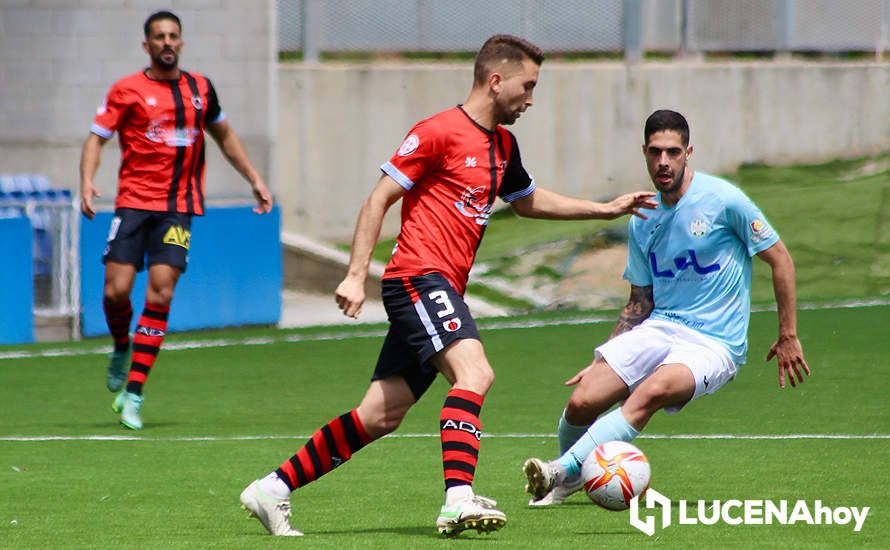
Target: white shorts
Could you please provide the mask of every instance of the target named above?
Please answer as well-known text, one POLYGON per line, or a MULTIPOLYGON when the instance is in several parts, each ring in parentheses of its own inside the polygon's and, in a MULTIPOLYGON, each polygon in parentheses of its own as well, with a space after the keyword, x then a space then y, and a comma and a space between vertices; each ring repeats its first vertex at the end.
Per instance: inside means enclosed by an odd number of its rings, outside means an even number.
MULTIPOLYGON (((687 366, 694 376, 695 390, 691 400, 716 391, 735 377, 738 369, 727 350, 721 343, 683 325, 667 321, 648 319, 633 329, 621 334, 599 346, 595 350, 595 357, 604 359, 612 369, 627 385, 631 393, 661 365, 679 363, 687 366)), ((665 407, 666 412, 677 413, 683 405, 665 407)))

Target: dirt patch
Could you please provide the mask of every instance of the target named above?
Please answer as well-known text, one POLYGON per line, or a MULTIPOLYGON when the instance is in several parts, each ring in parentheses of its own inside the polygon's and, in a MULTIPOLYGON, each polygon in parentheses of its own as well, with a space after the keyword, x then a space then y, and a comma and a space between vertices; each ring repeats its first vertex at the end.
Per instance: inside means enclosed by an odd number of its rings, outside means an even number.
POLYGON ((571 263, 568 271, 554 289, 553 296, 554 303, 561 307, 574 307, 585 309, 620 308, 626 303, 629 292, 629 285, 622 277, 625 266, 627 254, 626 246, 617 246, 585 252, 577 256, 571 263))

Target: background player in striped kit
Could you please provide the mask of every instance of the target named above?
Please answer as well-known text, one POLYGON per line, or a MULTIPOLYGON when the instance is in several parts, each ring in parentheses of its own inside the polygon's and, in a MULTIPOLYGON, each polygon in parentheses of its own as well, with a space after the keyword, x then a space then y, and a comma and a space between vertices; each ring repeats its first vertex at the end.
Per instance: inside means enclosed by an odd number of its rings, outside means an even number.
POLYGON ((104 256, 105 276, 103 305, 114 344, 107 371, 107 388, 114 393, 122 390, 113 401, 113 409, 121 414, 121 425, 131 429, 141 429, 142 388, 164 340, 170 306, 178 278, 186 270, 191 216, 204 214, 204 131, 208 132, 219 145, 225 157, 250 184, 260 214, 271 211, 273 199, 264 182, 251 163, 237 135, 227 121, 210 80, 200 74, 179 69, 178 62, 182 44, 180 19, 172 12, 162 11, 150 15, 144 23, 144 49, 150 58, 150 66, 115 83, 100 106, 83 147, 80 164, 82 214, 91 220, 94 216, 93 197, 101 196, 93 181, 98 168, 102 146, 118 131, 122 154, 114 216, 104 256), (142 271, 147 255, 149 274, 145 306, 132 340, 132 365, 128 365, 131 344, 129 334, 132 312, 130 297, 136 271, 142 271))
POLYGON ((493 500, 475 495, 472 487, 482 431, 479 418, 484 398, 494 378, 472 316, 463 300, 467 277, 497 195, 522 216, 557 219, 613 218, 655 206, 650 191, 626 194, 606 204, 567 197, 537 187, 523 166, 515 137, 500 125, 513 123, 531 104, 544 54, 535 45, 509 34, 491 37, 476 55, 474 83, 466 102, 415 124, 393 157, 381 167, 383 175, 361 209, 354 236, 349 270, 334 295, 345 316, 358 317, 365 298, 364 287, 370 259, 386 210, 402 198, 401 229, 394 252, 384 274, 383 297, 390 324, 370 386, 358 407, 329 422, 315 433, 307 444, 268 476, 252 483, 241 493, 241 503, 274 535, 302 535, 290 526, 290 493, 340 465, 367 444, 396 429, 407 412, 441 372, 451 386, 440 415, 440 428, 446 496, 435 525, 440 533, 451 536, 465 530, 492 531, 504 526, 506 517, 493 500))

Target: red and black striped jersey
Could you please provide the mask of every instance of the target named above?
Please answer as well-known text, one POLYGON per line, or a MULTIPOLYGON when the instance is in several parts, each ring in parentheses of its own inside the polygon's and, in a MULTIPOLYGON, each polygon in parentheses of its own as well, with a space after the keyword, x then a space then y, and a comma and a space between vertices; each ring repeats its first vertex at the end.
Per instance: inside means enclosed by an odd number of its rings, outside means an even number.
POLYGON ((479 125, 458 106, 419 122, 412 128, 398 150, 380 169, 406 189, 401 206, 401 228, 393 254, 385 270, 384 279, 440 272, 460 294, 464 293, 471 268, 497 195, 508 203, 534 193, 535 183, 522 164, 518 146, 514 135, 499 125, 493 132, 479 125))
POLYGON ((109 140, 118 131, 121 151, 118 190, 115 206, 153 211, 165 211, 201 215, 204 211, 204 173, 205 169, 204 132, 206 125, 220 122, 225 119, 213 86, 209 79, 199 74, 182 71, 179 80, 152 80, 143 71, 127 76, 113 84, 98 110, 90 132, 109 140))

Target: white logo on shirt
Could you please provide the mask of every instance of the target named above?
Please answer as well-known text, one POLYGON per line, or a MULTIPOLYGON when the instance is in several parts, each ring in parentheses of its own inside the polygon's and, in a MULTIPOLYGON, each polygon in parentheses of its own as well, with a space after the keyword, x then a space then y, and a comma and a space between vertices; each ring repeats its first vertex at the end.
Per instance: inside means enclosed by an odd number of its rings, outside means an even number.
POLYGON ((157 102, 156 98, 152 97, 148 97, 145 101, 149 106, 156 106, 157 102))
POLYGON ((476 157, 468 156, 467 156, 465 160, 465 167, 475 167, 477 166, 477 162, 476 157))
POLYGON ((192 146, 200 133, 197 129, 189 127, 185 128, 176 128, 174 121, 164 117, 151 120, 145 135, 148 139, 156 143, 164 143, 170 147, 192 146))
POLYGON ((419 138, 414 134, 409 134, 401 145, 399 149, 397 154, 400 156, 406 156, 410 155, 416 151, 419 145, 419 138))
POLYGON ((104 98, 101 103, 98 106, 96 111, 98 115, 106 114, 107 110, 107 102, 104 98))
POLYGON ((702 219, 697 219, 690 223, 689 230, 692 236, 699 237, 704 236, 708 229, 708 222, 702 219))

